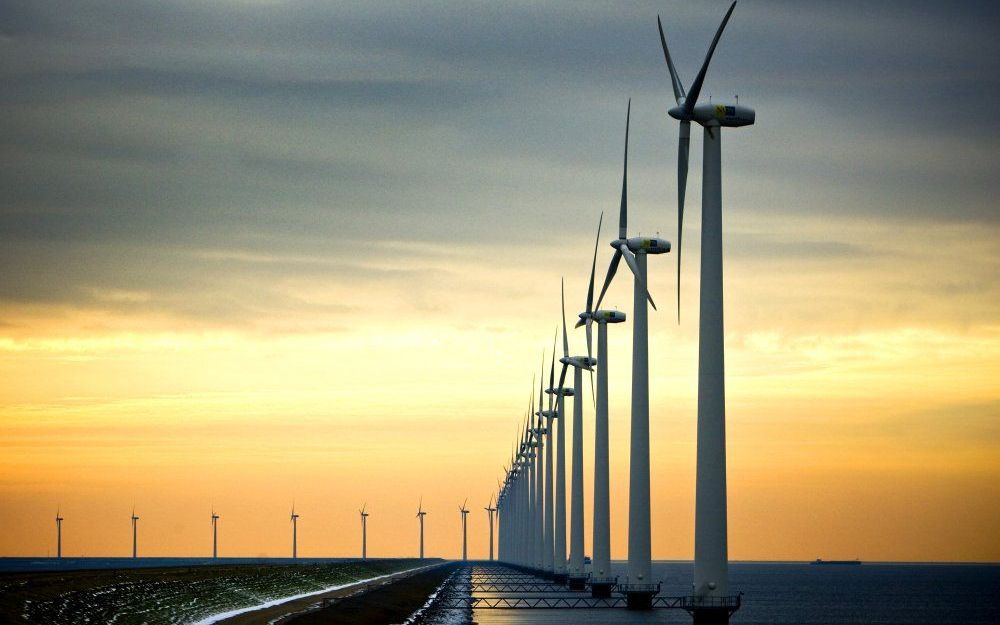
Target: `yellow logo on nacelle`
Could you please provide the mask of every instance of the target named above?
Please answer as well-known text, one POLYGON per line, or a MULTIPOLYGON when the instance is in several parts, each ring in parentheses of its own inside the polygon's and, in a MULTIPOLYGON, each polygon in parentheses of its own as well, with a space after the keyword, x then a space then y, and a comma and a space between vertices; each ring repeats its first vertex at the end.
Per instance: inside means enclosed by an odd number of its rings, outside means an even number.
POLYGON ((714 108, 716 117, 720 118, 724 118, 726 115, 726 106, 717 104, 714 108))
POLYGON ((642 248, 647 249, 651 247, 652 247, 653 243, 651 239, 643 239, 642 244, 642 248))

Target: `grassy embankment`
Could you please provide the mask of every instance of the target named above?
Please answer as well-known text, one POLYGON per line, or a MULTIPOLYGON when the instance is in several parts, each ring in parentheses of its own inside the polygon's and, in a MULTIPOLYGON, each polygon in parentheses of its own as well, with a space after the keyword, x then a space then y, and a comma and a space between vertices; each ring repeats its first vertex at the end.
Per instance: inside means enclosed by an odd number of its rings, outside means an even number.
POLYGON ((318 591, 330 587, 432 563, 413 559, 391 559, 321 564, 208 566, 181 568, 142 569, 0 574, 0 622, 60 625, 113 622, 117 625, 147 624, 152 625, 189 623, 219 612, 245 607, 296 594, 318 591))

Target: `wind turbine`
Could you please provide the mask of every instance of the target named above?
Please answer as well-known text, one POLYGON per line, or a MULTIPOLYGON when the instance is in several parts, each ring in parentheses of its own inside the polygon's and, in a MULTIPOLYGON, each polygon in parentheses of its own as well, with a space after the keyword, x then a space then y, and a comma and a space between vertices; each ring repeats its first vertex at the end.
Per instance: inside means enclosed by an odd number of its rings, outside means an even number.
POLYGON ((466 507, 467 501, 467 497, 459 509, 461 514, 462 524, 462 531, 463 535, 462 542, 462 560, 467 562, 467 516, 469 511, 466 507))
POLYGON ((362 528, 362 560, 367 560, 367 535, 366 528, 367 518, 370 514, 366 512, 366 502, 359 511, 362 528))
MULTIPOLYGON (((735 7, 734 1, 722 21, 690 90, 686 93, 671 59, 662 26, 658 18, 659 35, 677 106, 667 111, 670 116, 680 121, 678 167, 678 317, 679 319, 681 241, 691 122, 704 126, 703 153, 699 341, 694 596, 710 601, 729 594, 728 569, 725 428, 724 329, 721 170, 721 128, 752 125, 755 120, 755 110, 744 106, 724 104, 697 104, 707 70, 722 33, 735 7)), ((703 619, 713 619, 707 606, 701 610, 703 619)), ((724 612, 715 622, 728 622, 729 611, 724 612)), ((699 610, 694 610, 695 623, 699 621, 699 610)))
POLYGON ((535 450, 538 444, 534 437, 534 430, 531 426, 532 420, 532 406, 534 390, 534 378, 533 376, 529 397, 525 424, 526 428, 523 454, 525 471, 522 487, 523 492, 524 522, 523 532, 524 536, 524 550, 523 565, 530 567, 534 566, 536 538, 535 515, 536 509, 535 494, 535 473, 537 469, 535 462, 537 455, 535 450))
POLYGON ((589 355, 573 357, 569 356, 569 343, 565 320, 565 290, 563 285, 561 295, 563 325, 563 356, 559 361, 563 365, 558 388, 562 389, 564 384, 568 367, 574 367, 574 382, 572 393, 566 394, 574 396, 570 517, 570 553, 567 577, 569 588, 573 590, 584 590, 587 576, 585 568, 584 541, 584 508, 583 459, 582 370, 591 371, 597 361, 589 355))
POLYGON ((216 514, 213 506, 211 516, 211 522, 213 537, 213 559, 217 559, 217 527, 220 516, 216 514))
POLYGON ((137 522, 139 518, 135 513, 135 509, 133 505, 133 509, 131 515, 131 522, 133 539, 132 552, 132 559, 137 558, 137 522))
POLYGON ((300 515, 295 512, 294 503, 293 501, 290 518, 291 522, 293 531, 292 559, 297 559, 297 521, 300 515))
POLYGON ((558 327, 553 339, 552 357, 550 365, 549 388, 544 390, 548 397, 548 409, 540 410, 539 414, 546 419, 544 428, 547 441, 547 452, 545 456, 544 504, 543 549, 543 570, 550 575, 555 575, 554 496, 554 457, 555 447, 553 439, 553 423, 559 416, 554 407, 553 399, 555 379, 555 358, 558 327))
MULTIPOLYGON (((556 582, 565 583, 567 579, 566 508, 566 451, 565 432, 567 424, 564 409, 565 397, 574 395, 574 389, 562 386, 565 380, 565 368, 570 365, 563 364, 558 388, 554 383, 554 368, 550 373, 550 388, 545 391, 551 395, 558 398, 553 414, 557 449, 556 453, 554 519, 553 538, 553 572, 556 582)), ((564 301, 563 294, 563 334, 566 335, 564 301)), ((555 344, 553 350, 553 369, 555 362, 555 344)), ((568 356, 568 339, 564 356, 568 356)), ((564 293, 564 286, 561 280, 561 288, 564 293)))
POLYGON ((499 498, 498 497, 496 507, 494 507, 494 499, 492 495, 491 498, 490 503, 483 509, 488 512, 489 522, 489 560, 494 561, 494 515, 498 510, 500 506, 499 498))
POLYGON ((536 427, 533 431, 535 435, 537 451, 535 458, 535 510, 533 530, 535 537, 535 552, 534 557, 535 569, 545 571, 545 545, 544 510, 545 506, 544 495, 544 458, 546 449, 545 440, 547 429, 543 422, 543 412, 542 407, 544 388, 544 350, 542 358, 541 374, 539 378, 538 397, 537 407, 534 414, 537 418, 536 427))
MULTIPOLYGON (((629 548, 628 583, 624 591, 631 608, 649 608, 652 600, 658 589, 650 583, 651 563, 649 425, 648 325, 647 301, 653 303, 647 287, 647 255, 668 253, 672 247, 669 242, 659 238, 627 237, 627 171, 629 122, 627 116, 624 165, 619 220, 619 238, 610 243, 615 250, 598 302, 598 308, 614 277, 620 261, 623 257, 634 275, 633 315, 632 383, 630 439, 629 524, 628 540, 629 548)), ((599 336, 605 325, 599 318, 606 318, 609 322, 624 321, 625 314, 599 311, 591 316, 599 321, 598 416, 598 431, 606 427, 608 410, 607 389, 606 334, 599 336)), ((599 552, 595 521, 594 571, 610 561, 610 553, 602 539, 599 552)), ((605 503, 602 499, 600 513, 604 512, 605 503)), ((606 465, 596 464, 602 470, 606 471, 606 465)), ((599 458, 598 463, 607 461, 599 458)))
POLYGON ((57 507, 57 512, 55 517, 55 521, 57 529, 57 559, 61 559, 62 555, 62 549, 61 528, 64 518, 61 516, 59 507, 57 507))
MULTIPOLYGON (((597 387, 595 393, 595 449, 593 514, 592 567, 591 590, 594 597, 609 597, 616 582, 611 576, 610 565, 610 500, 609 445, 608 372, 609 361, 607 338, 607 324, 612 323, 621 323, 625 321, 625 314, 617 311, 592 310, 597 244, 595 240, 595 250, 586 308, 576 326, 587 325, 588 354, 592 353, 592 336, 591 325, 595 320, 598 326, 597 377, 597 387)), ((600 236, 601 218, 598 229, 598 240, 600 236)))
POLYGON ((418 510, 416 516, 419 520, 420 531, 419 542, 419 556, 421 560, 424 559, 424 518, 427 513, 422 508, 422 498, 421 496, 418 506, 418 510))

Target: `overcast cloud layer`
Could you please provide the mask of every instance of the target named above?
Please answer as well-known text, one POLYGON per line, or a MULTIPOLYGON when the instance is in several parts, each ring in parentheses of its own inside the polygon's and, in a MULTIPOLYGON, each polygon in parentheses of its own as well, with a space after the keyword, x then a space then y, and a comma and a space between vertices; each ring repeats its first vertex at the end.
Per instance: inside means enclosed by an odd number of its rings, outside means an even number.
MULTIPOLYGON (((4 165, 0 172, 0 299, 9 302, 87 302, 106 290, 140 291, 166 306, 176 293, 223 288, 244 273, 249 284, 312 269, 333 278, 349 276, 358 257, 387 255, 387 243, 421 242, 445 248, 475 242, 485 248, 510 241, 531 247, 557 235, 571 242, 589 238, 597 212, 616 209, 624 108, 633 97, 632 216, 638 231, 655 229, 675 239, 675 123, 664 114, 672 102, 654 23, 659 11, 684 81, 689 84, 726 4, 722 3, 484 3, 82 2, 71 5, 33 0, 0 3, 0 144, 4 165)), ((734 254, 751 246, 758 257, 857 257, 880 253, 868 241, 848 240, 839 226, 804 243, 791 233, 761 234, 764 223, 894 224, 976 224, 997 232, 999 119, 988 111, 1000 93, 1000 43, 994 35, 998 12, 990 2, 745 2, 739 4, 708 77, 704 94, 727 99, 736 93, 759 113, 754 127, 726 134, 726 191, 734 254)), ((242 317, 240 296, 224 302, 188 303, 192 316, 242 317)), ((695 138, 689 200, 694 214, 687 240, 696 243, 701 138, 695 138)))

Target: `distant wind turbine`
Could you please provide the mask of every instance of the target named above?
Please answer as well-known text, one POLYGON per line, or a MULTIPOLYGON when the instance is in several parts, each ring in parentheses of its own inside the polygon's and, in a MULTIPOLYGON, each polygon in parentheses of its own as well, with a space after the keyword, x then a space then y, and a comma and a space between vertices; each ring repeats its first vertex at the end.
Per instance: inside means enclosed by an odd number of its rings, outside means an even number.
POLYGON ((133 509, 131 515, 132 537, 133 538, 132 545, 132 559, 137 558, 137 524, 139 517, 135 513, 135 509, 133 505, 133 509))
POLYGON ((214 511, 214 507, 213 505, 211 516, 211 522, 213 538, 212 542, 213 546, 213 559, 217 559, 218 555, 217 546, 217 529, 218 521, 221 517, 214 511))
POLYGON ((543 552, 543 570, 550 575, 555 575, 554 544, 554 461, 555 449, 553 432, 554 420, 559 416, 554 407, 553 393, 556 356, 555 358, 558 327, 553 338, 553 346, 550 367, 549 388, 544 390, 548 397, 548 406, 546 410, 540 410, 540 415, 545 418, 545 425, 544 430, 547 443, 544 464, 544 486, 543 497, 544 501, 543 552))
POLYGON ((419 556, 421 560, 424 559, 424 518, 427 513, 422 508, 422 496, 418 505, 418 510, 416 516, 419 520, 420 533, 419 550, 419 556))
MULTIPOLYGON (((568 423, 565 411, 565 397, 574 395, 574 389, 561 386, 565 381, 565 368, 570 365, 564 364, 558 387, 554 385, 554 371, 550 371, 550 387, 546 392, 558 399, 553 415, 554 419, 556 453, 554 483, 553 556, 553 573, 558 583, 565 583, 567 578, 566 481, 566 444, 565 433, 568 423)), ((563 334, 566 335, 565 318, 563 304, 563 320, 562 324, 563 334)), ((564 357, 568 355, 568 348, 564 352, 564 357)))
POLYGON ((293 533, 292 556, 293 559, 297 559, 297 522, 300 516, 300 515, 295 512, 295 507, 293 502, 290 519, 292 525, 293 533))
POLYGON ((488 506, 483 509, 488 512, 489 522, 489 559, 490 561, 494 560, 494 515, 497 511, 498 507, 494 507, 494 499, 492 495, 488 506))
POLYGON ((466 507, 467 501, 467 497, 459 509, 461 514, 462 524, 462 531, 463 535, 462 540, 462 557, 463 561, 467 561, 467 516, 469 511, 466 507))
POLYGON ((572 395, 574 396, 570 510, 570 552, 567 578, 570 590, 581 590, 585 588, 586 578, 584 545, 583 420, 583 401, 582 370, 590 371, 598 361, 589 356, 570 357, 568 335, 565 320, 565 290, 563 286, 561 299, 563 323, 563 357, 559 361, 563 365, 558 388, 563 388, 568 367, 574 367, 574 382, 572 395))
POLYGON ((547 433, 547 429, 543 421, 543 412, 542 408, 544 389, 544 351, 542 357, 541 374, 539 380, 537 407, 534 414, 537 418, 536 426, 533 431, 536 441, 534 500, 535 509, 534 522, 532 528, 535 538, 534 546, 535 550, 534 555, 535 569, 540 570, 545 570, 545 563, 544 498, 544 459, 546 452, 545 438, 547 433))
POLYGON ((57 512, 55 518, 56 525, 57 529, 57 559, 61 559, 62 555, 62 544, 61 531, 62 523, 64 519, 60 513, 60 507, 57 507, 57 512))
POLYGON ((366 528, 367 518, 370 514, 366 512, 366 502, 359 511, 361 520, 362 530, 362 560, 367 560, 367 537, 366 528))

